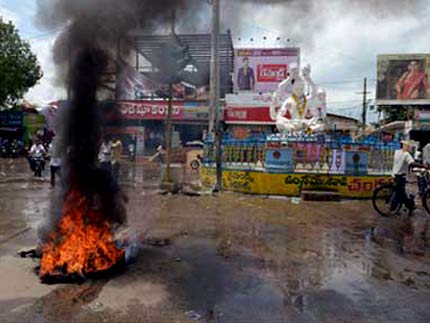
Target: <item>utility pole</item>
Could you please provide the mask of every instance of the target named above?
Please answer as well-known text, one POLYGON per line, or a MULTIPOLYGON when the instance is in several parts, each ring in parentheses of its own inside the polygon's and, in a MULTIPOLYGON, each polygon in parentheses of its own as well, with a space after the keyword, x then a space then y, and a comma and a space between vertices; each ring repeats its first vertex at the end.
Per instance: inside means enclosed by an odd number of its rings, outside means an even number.
MULTIPOLYGON (((171 162, 172 140, 172 123, 173 101, 173 85, 171 80, 169 80, 168 101, 168 108, 167 115, 165 123, 166 150, 166 167, 165 176, 164 180, 169 187, 172 182, 171 173, 171 162)), ((175 34, 175 30, 176 14, 174 10, 172 11, 171 34, 172 39, 175 34)), ((172 70, 168 72, 173 72, 172 70)))
POLYGON ((368 105, 367 98, 367 94, 369 94, 372 92, 367 91, 367 77, 364 78, 363 92, 359 92, 356 94, 361 94, 363 95, 362 112, 362 134, 364 134, 366 128, 367 116, 367 103, 368 105))
POLYGON ((222 190, 221 144, 222 138, 221 132, 219 111, 220 105, 220 78, 219 55, 220 16, 220 0, 211 0, 212 10, 212 21, 211 44, 211 55, 210 78, 210 109, 209 132, 214 141, 216 169, 216 184, 213 191, 218 191, 222 190))
POLYGON ((171 162, 172 140, 172 122, 173 100, 173 87, 171 83, 169 83, 168 104, 168 109, 166 121, 166 164, 165 181, 168 185, 172 183, 171 174, 171 162))
POLYGON ((364 81, 363 99, 363 107, 362 116, 363 132, 365 131, 366 127, 366 120, 367 104, 366 99, 367 101, 367 79, 365 76, 364 81))

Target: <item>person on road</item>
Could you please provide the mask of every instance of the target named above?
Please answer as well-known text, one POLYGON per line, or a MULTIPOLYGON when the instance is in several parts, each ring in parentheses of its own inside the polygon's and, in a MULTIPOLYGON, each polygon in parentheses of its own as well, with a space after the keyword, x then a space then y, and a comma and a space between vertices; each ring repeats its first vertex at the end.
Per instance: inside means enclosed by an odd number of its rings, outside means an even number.
POLYGON ((122 144, 121 140, 117 137, 111 146, 112 152, 112 171, 113 177, 117 184, 119 183, 119 179, 120 161, 122 150, 122 144))
POLYGON ((416 162, 415 161, 410 152, 412 147, 411 141, 402 141, 402 148, 395 151, 393 163, 393 169, 392 174, 394 178, 397 189, 397 193, 394 200, 392 204, 392 208, 395 209, 398 204, 404 201, 406 207, 411 211, 415 209, 416 207, 413 197, 409 196, 406 191, 406 176, 409 171, 410 167, 418 167, 427 168, 426 166, 416 162))
POLYGON ((149 158, 149 161, 152 162, 156 161, 157 162, 161 165, 164 164, 165 160, 164 159, 165 152, 162 146, 160 145, 159 145, 156 150, 156 153, 149 158))
POLYGON ((112 159, 112 144, 109 137, 106 136, 100 148, 99 155, 99 157, 100 167, 105 170, 109 172, 113 171, 112 170, 111 157, 112 159))
POLYGON ((55 180, 57 175, 60 175, 60 173, 62 161, 52 143, 51 142, 49 146, 50 160, 49 164, 50 166, 50 171, 51 179, 50 177, 51 187, 55 187, 55 180))
POLYGON ((42 170, 44 169, 45 165, 44 159, 47 153, 45 147, 42 145, 41 140, 37 139, 35 143, 32 146, 30 150, 29 157, 29 161, 31 170, 34 171, 35 167, 35 159, 39 159, 37 158, 43 159, 42 164, 42 170))

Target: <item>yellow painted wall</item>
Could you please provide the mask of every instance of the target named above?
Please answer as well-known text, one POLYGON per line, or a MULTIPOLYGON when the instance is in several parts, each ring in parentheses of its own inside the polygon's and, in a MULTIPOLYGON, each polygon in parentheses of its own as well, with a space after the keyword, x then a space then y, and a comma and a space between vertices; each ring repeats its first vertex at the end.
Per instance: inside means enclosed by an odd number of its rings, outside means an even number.
MULTIPOLYGON (((372 197, 373 191, 378 186, 391 181, 391 177, 386 175, 370 176, 350 176, 338 175, 316 174, 293 174, 269 173, 254 171, 230 170, 223 170, 223 189, 244 193, 270 195, 275 195, 298 196, 303 189, 312 189, 329 190, 337 192, 343 197, 348 198, 368 198, 372 197)), ((202 167, 201 172, 202 181, 204 185, 212 186, 215 181, 215 168, 202 167)))

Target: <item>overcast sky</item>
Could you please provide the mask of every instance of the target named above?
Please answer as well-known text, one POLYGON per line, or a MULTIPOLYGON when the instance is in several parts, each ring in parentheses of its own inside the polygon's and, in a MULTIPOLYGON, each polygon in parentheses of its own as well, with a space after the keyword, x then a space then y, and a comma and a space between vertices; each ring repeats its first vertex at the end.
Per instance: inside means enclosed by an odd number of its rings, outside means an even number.
MULTIPOLYGON (((287 44, 299 46, 302 50, 302 63, 310 63, 312 67, 314 80, 328 91, 329 110, 356 117, 360 115, 361 95, 356 93, 362 91, 364 77, 369 77, 370 97, 374 99, 376 72, 376 55, 384 53, 430 53, 430 0, 337 0, 315 1, 310 0, 292 1, 270 1, 277 4, 268 4, 263 1, 224 0, 223 26, 232 30, 236 46, 256 47, 287 44), (275 40, 280 36, 280 41, 275 40)), ((23 38, 29 41, 41 64, 44 72, 44 77, 37 86, 27 93, 26 99, 39 103, 44 103, 64 97, 64 90, 55 86, 55 68, 52 62, 51 51, 53 42, 57 36, 58 30, 39 29, 34 22, 37 9, 36 0, 0 0, 0 14, 4 19, 14 21, 23 38)), ((208 13, 202 13, 195 28, 201 32, 209 32, 208 13)))

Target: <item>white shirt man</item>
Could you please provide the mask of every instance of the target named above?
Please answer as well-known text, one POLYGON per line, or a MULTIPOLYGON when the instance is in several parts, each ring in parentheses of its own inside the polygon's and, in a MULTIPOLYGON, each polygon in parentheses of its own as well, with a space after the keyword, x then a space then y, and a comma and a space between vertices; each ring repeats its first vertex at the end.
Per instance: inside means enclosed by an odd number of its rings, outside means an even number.
POLYGON ((395 151, 393 165, 393 169, 392 174, 393 176, 400 175, 405 175, 408 173, 409 167, 414 161, 413 157, 411 155, 408 150, 409 150, 409 144, 404 143, 403 148, 395 151))
POLYGON ((30 155, 33 157, 43 157, 41 156, 46 155, 46 150, 42 144, 38 143, 34 144, 33 144, 30 150, 30 155))
POLYGON ((51 156, 49 165, 55 167, 60 167, 62 162, 60 157, 58 156, 57 156, 56 152, 52 143, 51 142, 49 146, 49 150, 50 156, 51 156))
POLYGON ((112 146, 110 141, 106 141, 104 142, 103 142, 100 149, 99 158, 100 163, 110 163, 111 161, 112 146))

